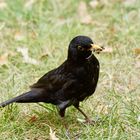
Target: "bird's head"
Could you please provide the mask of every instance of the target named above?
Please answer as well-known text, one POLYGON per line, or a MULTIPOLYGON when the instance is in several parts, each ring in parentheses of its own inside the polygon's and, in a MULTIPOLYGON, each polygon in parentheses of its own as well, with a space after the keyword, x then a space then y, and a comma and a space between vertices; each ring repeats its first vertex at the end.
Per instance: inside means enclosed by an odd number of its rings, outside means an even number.
POLYGON ((97 52, 99 52, 103 50, 103 48, 99 46, 94 44, 93 42, 89 37, 85 36, 76 36, 76 37, 72 39, 69 45, 68 56, 68 58, 75 60, 84 60, 89 59, 92 55, 92 51, 97 52))

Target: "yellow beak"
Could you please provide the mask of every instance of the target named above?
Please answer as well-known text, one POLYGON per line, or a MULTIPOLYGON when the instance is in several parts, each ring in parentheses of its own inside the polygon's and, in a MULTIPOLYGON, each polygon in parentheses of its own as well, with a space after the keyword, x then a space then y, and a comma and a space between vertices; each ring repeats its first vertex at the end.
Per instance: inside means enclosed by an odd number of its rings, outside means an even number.
POLYGON ((91 44, 92 47, 91 48, 92 52, 93 51, 99 52, 103 50, 104 48, 100 46, 95 44, 91 44))

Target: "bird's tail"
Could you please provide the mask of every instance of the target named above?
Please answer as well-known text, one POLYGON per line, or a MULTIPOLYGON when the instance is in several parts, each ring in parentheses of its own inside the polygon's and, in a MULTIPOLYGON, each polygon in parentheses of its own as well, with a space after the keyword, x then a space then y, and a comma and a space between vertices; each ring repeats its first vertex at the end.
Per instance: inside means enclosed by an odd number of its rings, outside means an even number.
POLYGON ((10 104, 15 102, 20 103, 24 103, 39 102, 40 100, 39 96, 40 98, 40 92, 31 90, 31 91, 24 93, 14 98, 8 100, 4 102, 0 103, 0 108, 3 107, 4 107, 10 104))

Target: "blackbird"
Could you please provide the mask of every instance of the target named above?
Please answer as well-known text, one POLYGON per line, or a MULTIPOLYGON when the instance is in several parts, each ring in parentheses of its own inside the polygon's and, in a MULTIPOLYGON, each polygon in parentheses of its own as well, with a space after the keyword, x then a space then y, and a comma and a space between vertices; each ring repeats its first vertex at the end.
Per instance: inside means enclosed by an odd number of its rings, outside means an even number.
POLYGON ((34 103, 41 102, 50 103, 57 106, 61 117, 64 117, 66 108, 72 105, 81 112, 84 116, 86 120, 90 120, 89 119, 85 113, 79 108, 79 103, 93 94, 96 88, 98 80, 99 74, 99 62, 92 52, 92 51, 97 52, 95 51, 100 52, 103 48, 99 46, 94 44, 92 40, 89 37, 80 35, 82 36, 77 36, 71 40, 70 45, 69 43, 68 54, 67 59, 58 67, 50 71, 43 76, 34 84, 30 87, 30 91, 29 91, 9 100, 6 101, 0 104, 0 107, 5 107, 5 106, 15 102, 18 103, 34 103))

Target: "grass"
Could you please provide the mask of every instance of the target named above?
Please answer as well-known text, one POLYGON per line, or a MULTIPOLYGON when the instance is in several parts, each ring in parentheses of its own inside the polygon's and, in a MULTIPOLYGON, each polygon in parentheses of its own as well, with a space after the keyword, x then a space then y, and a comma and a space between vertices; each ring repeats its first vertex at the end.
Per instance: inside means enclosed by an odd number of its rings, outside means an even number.
POLYGON ((36 140, 45 140, 49 138, 50 127, 56 132, 56 136, 61 139, 68 139, 89 140, 93 139, 98 140, 102 140, 106 139, 111 140, 140 140, 140 93, 140 70, 136 65, 139 60, 134 54, 133 50, 139 47, 140 41, 139 37, 140 33, 139 25, 140 21, 140 2, 137 0, 136 3, 128 1, 132 3, 126 5, 122 0, 106 0, 109 1, 106 5, 102 4, 92 9, 89 5, 89 0, 84 1, 88 4, 88 11, 92 18, 94 23, 87 25, 81 23, 77 12, 80 1, 71 0, 67 1, 61 0, 36 0, 32 7, 25 7, 26 0, 5 0, 6 6, 0 9, 0 55, 2 55, 6 52, 13 52, 13 55, 9 55, 7 64, 0 66, 0 100, 1 102, 24 92, 28 90, 28 86, 35 82, 41 76, 48 71, 56 67, 66 59, 67 53, 67 47, 71 39, 75 36, 80 34, 87 35, 94 39, 97 42, 104 45, 104 46, 113 48, 113 52, 109 53, 109 52, 96 55, 100 62, 101 67, 99 83, 95 94, 87 100, 81 103, 81 106, 86 113, 94 120, 101 120, 96 122, 95 126, 87 125, 77 120, 83 119, 82 115, 72 107, 67 110, 65 119, 68 124, 69 134, 65 130, 54 106, 46 104, 44 108, 36 104, 14 104, 6 108, 0 109, 0 140, 21 140, 25 139, 36 140), (29 48, 30 56, 41 62, 40 66, 24 63, 21 54, 17 52, 17 47, 25 47, 29 48), (22 34, 22 39, 19 40, 15 38, 15 34, 22 34), (48 55, 45 58, 41 59, 40 58, 46 51, 48 55))

